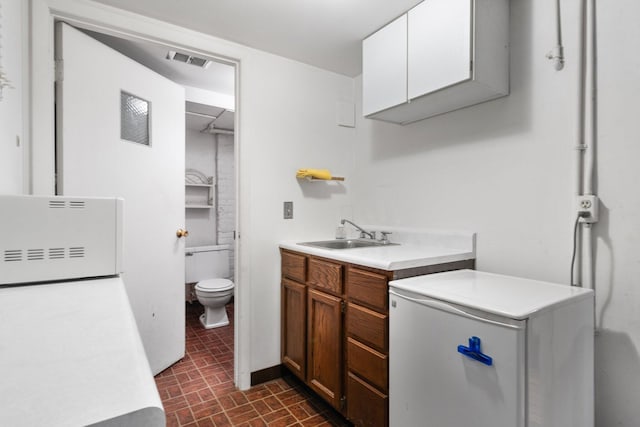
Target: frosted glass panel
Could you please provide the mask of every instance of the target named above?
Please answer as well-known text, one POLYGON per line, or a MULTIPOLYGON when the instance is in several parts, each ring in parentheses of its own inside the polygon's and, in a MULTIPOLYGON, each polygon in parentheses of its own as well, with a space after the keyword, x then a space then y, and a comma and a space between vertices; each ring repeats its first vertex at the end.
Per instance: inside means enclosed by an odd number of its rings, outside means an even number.
POLYGON ((149 128, 151 106, 149 102, 133 95, 122 91, 121 94, 121 139, 146 145, 150 145, 150 135, 149 128))

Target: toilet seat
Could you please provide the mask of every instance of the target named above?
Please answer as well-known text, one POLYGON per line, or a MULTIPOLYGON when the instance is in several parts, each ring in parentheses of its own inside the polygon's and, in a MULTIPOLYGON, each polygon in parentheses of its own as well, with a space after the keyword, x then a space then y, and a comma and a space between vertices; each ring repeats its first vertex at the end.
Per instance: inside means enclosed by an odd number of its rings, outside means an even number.
POLYGON ((201 281, 196 284, 195 289, 206 292, 217 292, 230 290, 234 288, 234 284, 231 280, 219 278, 213 279, 208 279, 201 281))

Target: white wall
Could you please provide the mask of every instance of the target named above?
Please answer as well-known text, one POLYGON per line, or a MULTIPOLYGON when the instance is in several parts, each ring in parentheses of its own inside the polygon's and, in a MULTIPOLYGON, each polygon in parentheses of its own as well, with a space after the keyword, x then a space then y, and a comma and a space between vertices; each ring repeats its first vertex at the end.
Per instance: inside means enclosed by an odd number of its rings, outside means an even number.
POLYGON ((336 126, 336 100, 353 100, 353 83, 352 79, 263 53, 256 53, 242 63, 243 77, 241 84, 241 162, 240 167, 241 221, 248 225, 240 229, 242 246, 241 268, 249 268, 251 288, 252 371, 280 364, 280 320, 279 257, 278 242, 291 239, 303 241, 317 236, 332 237, 343 205, 350 205, 348 190, 352 177, 352 156, 354 129, 336 126), (297 168, 327 168, 337 175, 346 176, 345 184, 299 181, 294 177, 297 168), (283 220, 283 201, 294 201, 294 219, 283 220))
POLYGON ((633 0, 620 0, 615 2, 598 2, 598 65, 599 97, 597 191, 601 198, 601 221, 595 229, 597 240, 596 255, 597 317, 600 330, 596 340, 596 411, 598 426, 637 426, 640 419, 640 406, 637 398, 640 394, 640 193, 637 186, 640 182, 640 169, 636 161, 640 158, 640 127, 638 101, 640 97, 640 55, 640 29, 636 19, 640 14, 640 3, 633 0))
POLYGON ((236 373, 241 387, 248 387, 250 372, 280 364, 279 322, 280 316, 280 276, 278 242, 285 239, 307 239, 321 234, 330 238, 341 212, 349 211, 350 202, 347 190, 351 184, 352 152, 355 129, 336 126, 336 101, 354 102, 353 79, 185 29, 83 0, 32 0, 32 103, 34 126, 32 130, 34 167, 31 171, 35 193, 51 193, 53 188, 53 121, 52 65, 53 33, 51 14, 64 17, 73 22, 78 19, 95 23, 113 31, 136 32, 157 41, 164 41, 239 60, 239 67, 236 119, 237 133, 236 158, 239 162, 237 187, 240 196, 237 229, 240 233, 238 258, 240 270, 236 272, 237 332, 236 343, 239 356, 236 373), (345 184, 298 182, 295 177, 296 168, 323 167, 348 178, 345 184), (282 201, 293 201, 295 219, 282 220, 282 201))
MULTIPOLYGON (((567 65, 565 71, 555 72, 544 56, 553 45, 553 3, 527 0, 511 1, 511 96, 403 127, 359 119, 355 130, 334 126, 335 100, 353 100, 353 80, 278 57, 127 14, 114 15, 71 0, 49 0, 57 9, 116 25, 241 60, 239 116, 240 153, 240 286, 247 300, 240 321, 251 320, 251 337, 240 337, 243 349, 250 345, 249 372, 279 364, 279 261, 277 241, 289 239, 300 240, 331 235, 338 218, 353 213, 355 221, 433 228, 464 229, 478 232, 478 269, 568 283, 570 262, 577 82, 576 78, 577 0, 563 1, 563 8, 567 65), (347 178, 344 184, 297 182, 293 175, 298 167, 326 167, 347 178), (282 220, 282 201, 294 200, 294 220, 282 220)), ((600 333, 596 340, 597 426, 635 426, 640 415, 637 397, 640 393, 640 325, 639 288, 640 194, 634 186, 640 181, 640 170, 634 161, 640 157, 637 100, 640 94, 638 75, 640 31, 633 18, 640 14, 640 3, 622 0, 598 7, 599 65, 599 105, 598 192, 602 200, 602 218, 597 227, 597 310, 600 333)), ((36 187, 48 188, 49 147, 40 144, 36 157, 43 173, 36 187)), ((33 105, 45 141, 49 135, 45 105, 33 105)), ((39 73, 48 74, 46 67, 35 70, 37 92, 48 86, 39 73)), ((50 45, 44 37, 36 40, 40 53, 50 45)))
POLYGON ((26 7, 23 1, 17 0, 0 0, 0 53, 2 70, 11 83, 11 88, 5 87, 2 91, 2 100, 0 100, 0 194, 21 194, 23 190, 23 142, 24 137, 23 126, 23 58, 23 52, 26 42, 22 36, 26 17, 26 7))
POLYGON ((235 257, 234 242, 236 223, 236 195, 235 172, 235 156, 234 139, 232 135, 219 134, 216 136, 217 146, 217 155, 216 159, 217 175, 216 199, 217 227, 217 234, 218 244, 229 244, 231 248, 229 257, 230 267, 230 277, 234 276, 235 257))
MULTIPOLYGON (((204 174, 208 177, 216 178, 216 143, 215 136, 197 131, 187 129, 185 141, 185 168, 194 169, 204 174)), ((216 208, 210 209, 187 209, 185 213, 186 225, 189 234, 186 241, 186 247, 203 246, 217 244, 216 216, 216 208)), ((186 187, 186 203, 204 204, 208 195, 207 189, 200 187, 186 187)))
MULTIPOLYGON (((553 281, 567 284, 569 280, 572 235, 577 106, 577 70, 578 0, 562 1, 564 38, 567 63, 564 71, 556 72, 544 55, 554 46, 553 23, 555 1, 511 1, 511 96, 402 127, 359 118, 353 185, 355 220, 370 223, 477 231, 477 269, 553 281)), ((599 99, 597 191, 602 200, 602 219, 595 228, 597 239, 597 319, 599 334, 596 339, 596 417, 598 427, 639 425, 640 407, 637 402, 640 391, 640 215, 640 193, 636 187, 640 180, 639 112, 640 30, 635 18, 640 15, 640 2, 626 1, 598 2, 599 99)))

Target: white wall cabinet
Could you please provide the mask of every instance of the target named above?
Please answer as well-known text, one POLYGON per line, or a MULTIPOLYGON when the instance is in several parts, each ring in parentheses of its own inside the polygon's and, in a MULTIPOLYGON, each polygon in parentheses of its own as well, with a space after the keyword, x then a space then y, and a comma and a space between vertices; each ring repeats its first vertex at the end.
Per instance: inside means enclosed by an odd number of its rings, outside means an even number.
POLYGON ((367 70, 363 75, 363 112, 364 116, 407 102, 407 22, 408 16, 404 14, 363 41, 363 70, 367 70))
POLYGON ((368 118, 405 124, 507 95, 509 91, 509 63, 508 50, 509 0, 425 0, 402 16, 373 34, 363 41, 363 114, 368 118))

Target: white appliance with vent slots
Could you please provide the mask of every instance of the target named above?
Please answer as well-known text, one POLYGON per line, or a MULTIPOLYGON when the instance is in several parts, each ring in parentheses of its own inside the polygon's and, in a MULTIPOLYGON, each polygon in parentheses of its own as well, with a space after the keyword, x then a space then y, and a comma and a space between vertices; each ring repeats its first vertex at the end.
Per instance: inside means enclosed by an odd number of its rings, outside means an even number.
POLYGON ((165 415, 129 302, 121 274, 123 200, 115 198, 86 198, 35 196, 0 196, 0 323, 0 376, 1 426, 60 426, 83 425, 110 426, 165 426, 165 415))
POLYGON ((115 198, 84 198, 33 196, 0 196, 0 252, 2 259, 0 266, 0 285, 21 284, 92 277, 114 276, 121 273, 122 251, 122 218, 123 200, 115 198))
POLYGON ((594 291, 580 288, 469 270, 460 270, 394 281, 390 282, 389 297, 390 315, 389 386, 390 425, 394 427, 427 425, 441 427, 467 426, 480 427, 592 427, 594 423, 594 291))

